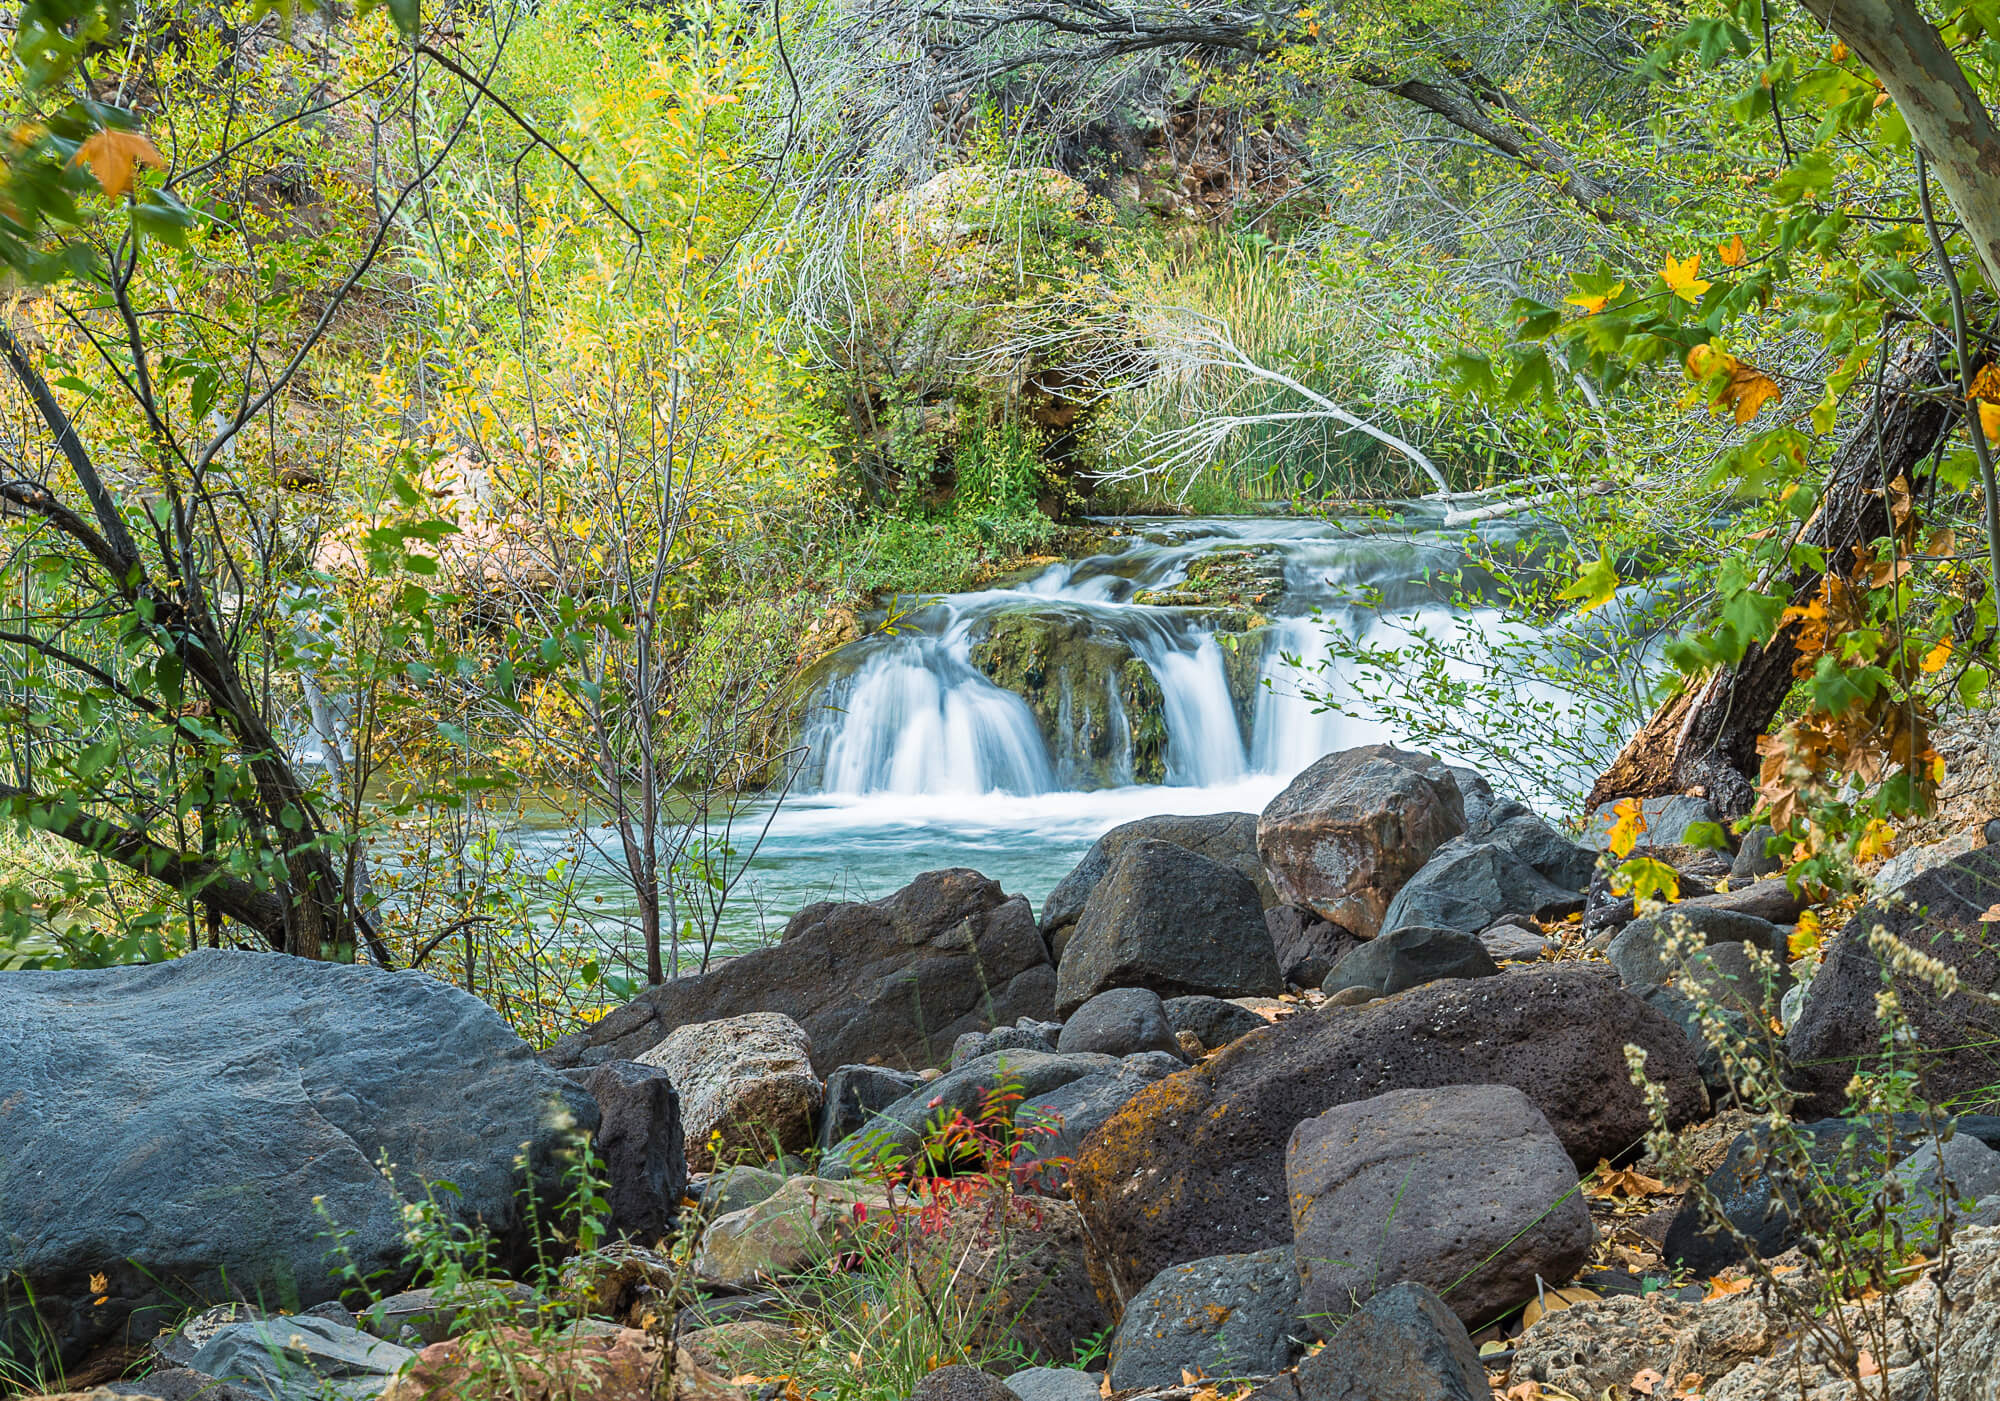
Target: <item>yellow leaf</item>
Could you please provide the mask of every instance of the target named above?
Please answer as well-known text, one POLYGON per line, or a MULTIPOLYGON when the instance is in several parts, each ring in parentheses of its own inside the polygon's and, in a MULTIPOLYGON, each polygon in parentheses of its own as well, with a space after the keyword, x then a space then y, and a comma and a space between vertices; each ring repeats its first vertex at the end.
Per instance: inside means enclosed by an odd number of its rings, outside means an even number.
POLYGON ((1597 1301, 1602 1297, 1592 1290, 1578 1286, 1559 1289, 1551 1288, 1543 1290, 1539 1297, 1528 1302, 1522 1311, 1522 1324, 1524 1328, 1529 1327, 1544 1316, 1584 1302, 1597 1301))
POLYGON ((1582 307, 1588 313, 1594 314, 1600 312, 1623 292, 1625 284, 1621 281, 1602 294, 1585 293, 1566 298, 1565 303, 1582 307))
POLYGON ((131 131, 103 129, 94 133, 82 143, 72 159, 72 164, 86 164, 107 196, 114 198, 127 194, 132 188, 135 164, 140 163, 157 168, 166 165, 165 159, 144 134, 131 131))
POLYGON ((1663 280, 1674 295, 1691 304, 1698 302, 1700 297, 1713 284, 1698 277, 1701 257, 1698 253, 1678 262, 1671 257, 1665 258, 1661 273, 1663 280))
POLYGON ((1598 1198, 1624 1197, 1640 1197, 1662 1193, 1670 1189, 1666 1183, 1628 1168, 1612 1169, 1607 1162, 1600 1162, 1599 1167, 1584 1184, 1584 1190, 1587 1195, 1598 1198))
POLYGON ((1857 844, 1856 860, 1860 862, 1871 861, 1887 855, 1894 842, 1894 833, 1889 824, 1878 818, 1870 821, 1857 844))
POLYGON ((1689 374, 1700 381, 1716 381, 1710 403, 1714 411, 1732 410, 1737 424, 1747 423, 1769 401, 1782 398, 1782 391, 1775 381, 1754 366, 1705 342, 1690 349, 1686 361, 1689 374))
POLYGON ((1637 799, 1622 799, 1613 806, 1616 820, 1607 837, 1607 849, 1622 860, 1637 845, 1638 837, 1645 829, 1642 805, 1637 799))
POLYGON ((1994 903, 1979 918, 1980 923, 2000 923, 2000 903, 1994 903))
POLYGON ((1805 957, 1819 947, 1822 941, 1822 926, 1817 912, 1808 908, 1802 911, 1798 917, 1793 934, 1788 939, 1789 950, 1794 957, 1805 957))
POLYGON ((1718 256, 1726 267, 1741 267, 1747 262, 1748 256, 1747 249, 1741 236, 1737 235, 1732 237, 1728 242, 1718 245, 1717 250, 1718 256))
POLYGON ((94 1272, 88 1276, 88 1288, 90 1293, 98 1295, 107 1294, 109 1288, 107 1274, 100 1272, 94 1272))
POLYGON ((1928 674, 1933 674, 1943 669, 1949 662, 1953 649, 1953 640, 1948 637, 1941 640, 1925 654, 1921 662, 1921 669, 1928 674))
POLYGON ((1845 62, 1849 56, 1848 46, 1842 41, 1836 41, 1829 51, 1827 56, 1830 61, 1836 63, 1845 62))
POLYGON ((1986 439, 1992 441, 2000 438, 2000 404, 1982 400, 1978 405, 1980 426, 1986 439))

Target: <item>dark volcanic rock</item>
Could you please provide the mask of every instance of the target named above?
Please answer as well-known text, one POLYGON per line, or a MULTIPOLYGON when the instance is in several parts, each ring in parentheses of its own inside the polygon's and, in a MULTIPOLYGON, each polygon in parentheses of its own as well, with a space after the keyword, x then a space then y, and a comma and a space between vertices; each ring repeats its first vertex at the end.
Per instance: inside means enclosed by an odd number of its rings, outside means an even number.
MULTIPOLYGON (((1881 988, 1882 968, 1865 935, 1879 925, 1918 951, 1951 966, 1965 986, 2000 993, 2000 926, 1980 919, 2000 898, 2000 851, 1986 847, 1926 871, 1892 894, 1865 905, 1830 944, 1785 1041, 1799 1081, 1811 1096, 1798 1112, 1837 1113, 1844 1105, 1844 1087, 1859 1067, 1873 1062, 1881 1048, 1882 1028, 1875 1014, 1875 997, 1881 988)), ((1895 978, 1902 1007, 1918 1046, 1938 1049, 1917 1063, 1926 1100, 1958 1103, 1970 1110, 1992 1110, 2000 1075, 2000 1012, 1962 996, 1941 999, 1913 976, 1895 978)))
POLYGON ((964 1365, 952 1365, 938 1368, 925 1375, 910 1395, 907 1401, 1018 1401, 1001 1380, 975 1367, 964 1365))
POLYGON ((1143 837, 1126 845, 1104 878, 1094 888, 1064 952, 1058 978, 1056 1009, 1066 1017, 1100 992, 1123 987, 1147 988, 1162 995, 1276 995, 1283 987, 1255 886, 1238 872, 1180 846, 1143 837))
POLYGON ((1115 988, 1097 994, 1071 1014, 1059 1037, 1056 1049, 1062 1053, 1093 1052, 1122 1056, 1156 1050, 1180 1058, 1180 1050, 1174 1027, 1170 1024, 1161 997, 1147 988, 1115 988))
POLYGON ((571 1074, 597 1103, 601 1120, 594 1144, 604 1163, 611 1228, 616 1234, 652 1242, 672 1232, 677 1208, 688 1183, 678 1096, 667 1072, 656 1067, 628 1061, 614 1061, 571 1074))
POLYGON ((1257 851, 1257 815, 1249 813, 1221 813, 1205 815, 1166 815, 1143 818, 1111 829, 1096 841, 1079 864, 1048 894, 1042 905, 1040 928, 1053 947, 1069 935, 1092 891, 1127 845, 1139 839, 1158 840, 1186 848, 1241 873, 1257 887, 1261 904, 1272 905, 1277 901, 1257 851))
POLYGON ((1109 1350, 1108 1374, 1113 1390, 1178 1386, 1185 1370, 1210 1378, 1269 1375, 1285 1369, 1310 1335, 1299 1316, 1299 1276, 1292 1247, 1285 1245, 1254 1253, 1210 1258, 1164 1269, 1127 1305, 1109 1350))
POLYGON ((1530 916, 1544 920, 1562 917, 1583 907, 1581 890, 1559 887, 1515 854, 1494 844, 1453 844, 1439 851, 1399 891, 1383 915, 1381 927, 1384 933, 1409 925, 1457 930, 1470 936, 1507 917, 1530 916))
POLYGON ((1021 1135, 1013 1160, 1022 1181, 1032 1183, 1041 1191, 1061 1194, 1067 1188, 1067 1167, 1089 1135, 1145 1088, 1182 1070, 1185 1064, 1178 1055, 1150 1052, 1126 1056, 1112 1069, 1094 1071, 1052 1089, 1027 1096, 1015 1110, 1013 1123, 1021 1135))
POLYGON ((1670 962, 1666 950, 1676 924, 1685 922, 1697 947, 1726 942, 1755 944, 1779 960, 1788 958, 1787 938, 1777 925, 1754 916, 1702 906, 1685 904, 1633 920, 1607 942, 1605 955, 1629 986, 1640 988, 1667 983, 1682 971, 1670 962))
POLYGON ((1264 809, 1258 824, 1258 848, 1277 895, 1286 902, 1307 906, 1326 919, 1365 937, 1377 933, 1390 900, 1440 845, 1465 831, 1463 799, 1451 771, 1433 757, 1373 744, 1327 755, 1303 771, 1264 809))
POLYGON ((1282 975, 1287 983, 1303 988, 1318 987, 1341 956, 1364 941, 1347 929, 1325 920, 1304 905, 1274 905, 1265 911, 1266 921, 1282 975))
POLYGON ((1329 994, 1360 986, 1386 995, 1443 979, 1496 976, 1500 967, 1475 936, 1453 930, 1418 926, 1406 926, 1388 931, 1345 954, 1333 968, 1321 988, 1329 994))
MULTIPOLYGON (((482 1221, 507 1242, 521 1225, 515 1157, 524 1143, 542 1190, 557 1191, 573 1129, 596 1129, 599 1111, 590 1096, 551 1069, 483 1002, 421 974, 302 960, 281 955, 203 951, 161 964, 94 971, 0 972, 0 1274, 33 1289, 36 1308, 67 1361, 114 1337, 150 1338, 194 1303, 234 1295, 294 1309, 337 1298, 344 1286, 327 1261, 327 1220, 352 1233, 344 1242, 361 1271, 401 1271, 405 1252, 400 1199, 375 1166, 383 1156, 396 1165, 398 1188, 448 1179, 460 1192, 441 1201, 456 1218, 482 1221), (89 1281, 96 1272, 109 1276, 101 1301, 89 1281)), ((32 1322, 19 1287, 0 1296, 0 1341, 25 1353, 32 1322)))
POLYGON ((825 1098, 817 1139, 818 1148, 824 1153, 866 1125, 872 1117, 912 1092, 920 1082, 917 1073, 867 1065, 852 1065, 838 1068, 826 1079, 825 1098))
POLYGON ((1610 969, 1544 964, 1509 968, 1496 977, 1436 983, 1357 1009, 1328 1010, 1291 1017, 1142 1092, 1091 1136, 1077 1156, 1071 1187, 1090 1230, 1106 1292, 1129 1297, 1162 1267, 1206 1256, 1259 1250, 1291 1240, 1283 1166, 1285 1147, 1296 1124, 1334 1107, 1395 1090, 1458 1084, 1511 1084, 1545 1114, 1575 1164, 1585 1167, 1629 1153, 1649 1128, 1645 1104, 1629 1078, 1623 1047, 1632 1042, 1647 1050, 1649 1074, 1663 1086, 1676 1125, 1705 1114, 1708 1103, 1693 1053, 1680 1029, 1621 986, 1610 969))
POLYGON ((1325 1349, 1304 1361, 1298 1369, 1298 1391, 1303 1401, 1486 1401, 1491 1394, 1480 1361, 1463 1324, 1438 1296, 1420 1284, 1407 1281, 1377 1294, 1344 1324, 1325 1349))
POLYGON ((1266 1019, 1255 1012, 1228 1000, 1204 995, 1191 995, 1166 1000, 1163 1007, 1174 1032, 1192 1031, 1207 1051, 1217 1049, 1270 1024, 1266 1019))
POLYGON ((872 902, 825 902, 809 905, 789 920, 780 942, 730 959, 706 974, 675 979, 650 990, 549 1051, 552 1063, 573 1064, 612 1058, 637 1058, 680 1026, 755 1012, 782 1012, 806 1028, 814 1067, 822 1075, 839 1066, 876 1060, 909 1069, 944 1063, 958 1035, 1051 1013, 1055 975, 1025 899, 1005 896, 998 884, 969 869, 926 872, 891 896, 872 902))
POLYGON ((1451 1308, 1470 1325, 1484 1323, 1535 1296, 1537 1280, 1568 1280, 1588 1259, 1594 1234, 1576 1171, 1544 1115, 1519 1090, 1503 1085, 1464 1085, 1397 1092, 1338 1106, 1297 1126, 1287 1151, 1287 1176, 1303 1309, 1310 1318, 1335 1317, 1394 1281, 1414 1280, 1442 1292, 1451 1308))

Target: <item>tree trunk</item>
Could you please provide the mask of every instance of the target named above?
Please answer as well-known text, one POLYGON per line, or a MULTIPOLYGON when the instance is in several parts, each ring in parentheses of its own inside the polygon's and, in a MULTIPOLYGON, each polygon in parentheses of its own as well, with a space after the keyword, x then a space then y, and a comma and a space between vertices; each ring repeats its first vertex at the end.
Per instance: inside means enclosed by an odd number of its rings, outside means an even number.
MULTIPOLYGON (((1735 667, 1710 674, 1668 699, 1598 779, 1586 802, 1593 809, 1620 799, 1683 793, 1707 798, 1729 819, 1747 814, 1756 804, 1757 744, 1788 695, 1794 680, 1796 623, 1788 623, 1766 643, 1753 645, 1735 667)), ((1919 467, 1959 415, 1948 391, 1954 382, 1947 363, 1948 345, 1941 337, 1906 345, 1887 365, 1882 387, 1857 433, 1835 453, 1822 501, 1805 528, 1802 539, 1821 548, 1829 567, 1844 572, 1852 565, 1854 548, 1892 533, 1882 488, 1901 475, 1917 490, 1919 467)), ((1788 581, 1792 604, 1804 606, 1820 590, 1823 575, 1801 568, 1788 581)))

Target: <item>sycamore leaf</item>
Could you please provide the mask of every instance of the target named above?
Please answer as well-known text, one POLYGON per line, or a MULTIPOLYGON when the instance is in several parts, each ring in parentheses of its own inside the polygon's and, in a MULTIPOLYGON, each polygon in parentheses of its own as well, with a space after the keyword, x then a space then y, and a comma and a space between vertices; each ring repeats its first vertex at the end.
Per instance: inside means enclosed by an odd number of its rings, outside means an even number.
POLYGON ((1612 1169, 1608 1163, 1601 1161, 1597 1170, 1584 1185, 1585 1194, 1595 1198, 1628 1197, 1641 1197, 1663 1193, 1669 1190, 1668 1183, 1627 1168, 1612 1169))
POLYGON ((1730 410, 1739 424, 1748 423, 1768 401, 1784 397, 1780 388, 1765 372, 1705 342, 1688 351, 1686 364, 1691 377, 1713 385, 1710 406, 1716 412, 1730 410))
POLYGON ((1717 247, 1718 256, 1725 266, 1734 268, 1743 266, 1747 262, 1748 256, 1747 250, 1741 235, 1731 237, 1729 241, 1717 247))
POLYGON ((1580 600, 1581 612, 1587 613, 1611 600, 1622 582, 1608 558, 1601 555, 1595 562, 1586 567, 1576 580, 1557 594, 1556 598, 1580 600))
POLYGON ((1979 918, 1980 923, 2000 923, 2000 903, 1994 903, 1979 918))
POLYGON ((1887 855, 1894 843, 1894 831, 1887 822, 1877 818, 1869 822, 1856 846, 1855 860, 1862 863, 1876 860, 1887 855))
POLYGON ((149 139, 139 132, 104 129, 94 133, 79 146, 71 163, 87 165, 107 197, 117 198, 129 193, 133 184, 135 165, 140 163, 157 168, 166 165, 165 159, 149 139))
POLYGON ((1529 1327, 1544 1316, 1581 1303, 1597 1301, 1602 1296, 1592 1290, 1577 1285, 1564 1288, 1545 1288, 1539 1297, 1528 1302, 1522 1311, 1522 1327, 1529 1327))
POLYGON ((1701 295, 1713 284, 1698 277, 1701 255, 1697 253, 1684 260, 1678 261, 1670 257, 1664 260, 1661 275, 1669 290, 1677 297, 1690 304, 1698 303, 1701 295))
POLYGON ((1978 420, 1985 438, 1990 442, 2000 438, 2000 404, 1980 399, 1978 403, 1978 420))
POLYGON ((1678 900, 1678 872, 1668 863, 1650 858, 1635 858, 1624 862, 1617 868, 1612 883, 1613 893, 1620 896, 1629 895, 1638 903, 1651 899, 1660 899, 1670 903, 1678 900))
POLYGON ((1627 797, 1617 802, 1613 809, 1616 820, 1607 836, 1607 849, 1622 860, 1636 845, 1640 834, 1646 826, 1641 802, 1627 797))
POLYGON ((1793 934, 1788 937, 1788 947, 1793 957, 1805 957, 1821 946, 1822 940, 1822 927, 1818 913, 1810 908, 1799 913, 1793 934))
POLYGON ((1585 293, 1565 298, 1565 303, 1583 308, 1586 313, 1594 314, 1602 311, 1623 292, 1625 284, 1621 280, 1601 294, 1585 293))

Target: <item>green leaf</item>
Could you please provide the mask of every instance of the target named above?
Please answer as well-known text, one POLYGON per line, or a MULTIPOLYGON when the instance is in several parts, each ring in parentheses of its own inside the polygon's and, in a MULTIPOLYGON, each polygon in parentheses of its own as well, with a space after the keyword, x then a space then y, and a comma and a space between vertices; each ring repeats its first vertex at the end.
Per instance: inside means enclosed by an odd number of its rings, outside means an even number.
POLYGON ((1580 611, 1587 613, 1610 601, 1622 583, 1608 557, 1600 556, 1595 562, 1586 567, 1574 582, 1556 594, 1559 599, 1580 601, 1580 611))
POLYGON ((1721 825, 1713 822, 1696 822, 1688 825, 1681 839, 1681 844, 1707 850, 1728 851, 1727 835, 1721 825))
POLYGON ((1961 704, 1969 708, 1975 706, 1987 691, 1990 681, 1990 672, 1985 666, 1975 663, 1966 668, 1957 683, 1957 693, 1961 704))

